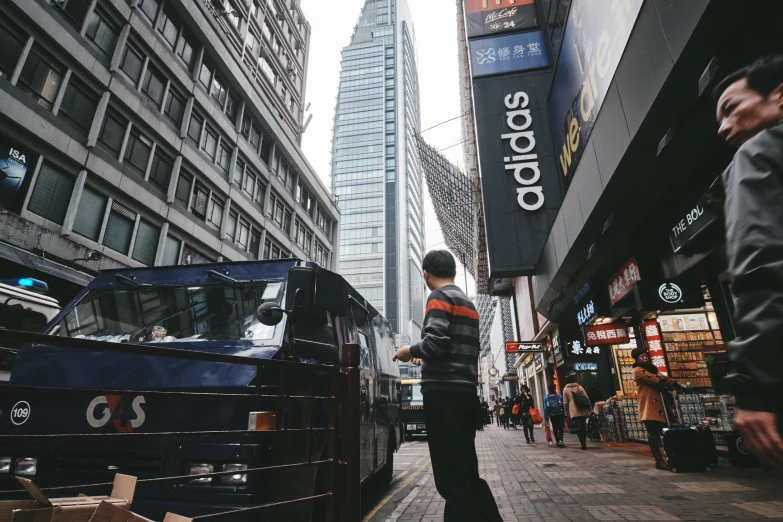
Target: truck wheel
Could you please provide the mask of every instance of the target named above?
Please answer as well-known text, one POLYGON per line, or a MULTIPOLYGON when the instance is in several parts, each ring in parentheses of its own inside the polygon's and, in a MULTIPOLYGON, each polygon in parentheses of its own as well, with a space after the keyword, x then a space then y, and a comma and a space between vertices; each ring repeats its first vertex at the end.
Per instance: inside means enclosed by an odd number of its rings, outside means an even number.
POLYGON ((380 490, 384 491, 388 490, 391 484, 393 476, 393 469, 394 453, 396 448, 396 444, 393 432, 390 432, 388 440, 388 444, 386 462, 385 466, 380 471, 378 474, 378 485, 380 490))

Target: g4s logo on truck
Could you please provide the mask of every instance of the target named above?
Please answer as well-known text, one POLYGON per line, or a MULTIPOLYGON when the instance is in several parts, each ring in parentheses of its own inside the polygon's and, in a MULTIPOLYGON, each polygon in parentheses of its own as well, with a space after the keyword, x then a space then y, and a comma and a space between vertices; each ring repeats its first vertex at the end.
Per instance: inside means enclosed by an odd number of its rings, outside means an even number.
POLYGON ((87 422, 94 428, 100 428, 112 421, 115 429, 119 432, 132 432, 134 428, 140 427, 145 421, 146 417, 142 407, 145 402, 144 396, 137 396, 133 399, 120 395, 107 395, 95 397, 88 406, 86 413, 87 422))

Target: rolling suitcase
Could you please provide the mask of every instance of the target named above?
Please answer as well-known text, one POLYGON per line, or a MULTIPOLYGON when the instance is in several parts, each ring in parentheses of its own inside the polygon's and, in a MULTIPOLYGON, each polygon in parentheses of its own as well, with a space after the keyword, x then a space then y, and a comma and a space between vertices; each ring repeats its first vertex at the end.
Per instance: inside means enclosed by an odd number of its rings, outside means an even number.
POLYGON ((664 405, 664 410, 669 428, 663 430, 662 435, 663 451, 668 464, 673 473, 684 471, 710 471, 718 465, 718 457, 716 445, 711 430, 704 426, 692 427, 685 427, 681 426, 671 427, 667 409, 664 405))
POLYGON ((714 439, 709 428, 699 427, 675 427, 664 429, 662 435, 665 457, 672 472, 677 473, 683 471, 711 471, 718 463, 718 455, 714 439))

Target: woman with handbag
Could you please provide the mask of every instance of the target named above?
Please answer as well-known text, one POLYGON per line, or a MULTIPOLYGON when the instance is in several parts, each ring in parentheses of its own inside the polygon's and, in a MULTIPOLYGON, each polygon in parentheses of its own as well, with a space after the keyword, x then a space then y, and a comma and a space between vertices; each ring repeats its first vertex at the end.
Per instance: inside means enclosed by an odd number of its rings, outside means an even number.
POLYGON ((520 401, 520 410, 519 419, 522 424, 527 444, 535 443, 533 431, 533 420, 530 413, 531 408, 534 406, 534 401, 532 395, 528 386, 522 384, 520 387, 522 392, 518 398, 520 401))
POLYGON ((634 368, 634 377, 637 384, 637 391, 639 415, 648 433, 648 442, 655 461, 657 469, 668 470, 669 466, 661 453, 662 439, 662 432, 667 426, 666 404, 664 404, 662 392, 674 389, 683 389, 673 378, 659 374, 657 367, 650 362, 649 353, 641 348, 635 348, 631 353, 635 361, 634 368))
POLYGON ((589 398, 584 388, 577 383, 577 374, 572 372, 566 378, 566 385, 563 391, 563 400, 565 413, 566 417, 571 419, 575 424, 582 451, 587 449, 586 441, 587 437, 587 421, 590 415, 591 405, 589 398))

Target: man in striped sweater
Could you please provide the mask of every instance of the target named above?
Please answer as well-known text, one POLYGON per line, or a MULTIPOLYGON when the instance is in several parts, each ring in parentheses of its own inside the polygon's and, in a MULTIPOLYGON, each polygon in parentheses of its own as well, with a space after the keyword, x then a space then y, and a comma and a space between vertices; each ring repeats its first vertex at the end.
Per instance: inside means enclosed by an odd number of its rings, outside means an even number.
POLYGON ((428 299, 421 341, 411 346, 404 346, 394 355, 394 360, 407 362, 414 358, 421 360, 422 374, 421 380, 429 448, 437 490, 446 501, 444 518, 445 522, 460 521, 502 521, 489 485, 479 476, 475 445, 476 423, 479 405, 477 397, 477 368, 479 349, 479 316, 473 304, 462 290, 455 284, 456 262, 448 251, 431 251, 425 256, 422 266, 426 283, 431 292, 428 299))

